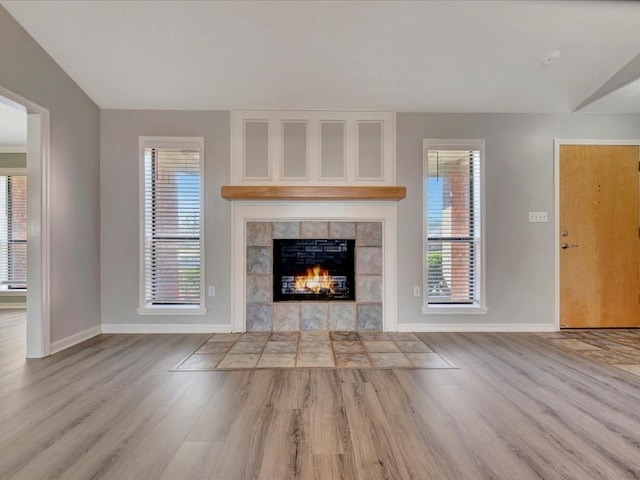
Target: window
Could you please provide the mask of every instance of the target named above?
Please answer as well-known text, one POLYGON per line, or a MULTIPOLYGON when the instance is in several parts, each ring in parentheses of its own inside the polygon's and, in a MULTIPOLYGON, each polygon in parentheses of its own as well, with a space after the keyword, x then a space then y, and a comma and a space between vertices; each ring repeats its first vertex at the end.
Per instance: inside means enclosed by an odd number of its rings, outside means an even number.
POLYGON ((8 291, 25 292, 27 280, 27 175, 0 175, 0 291, 8 291))
POLYGON ((423 284, 424 296, 423 313, 486 313, 484 294, 484 282, 483 187, 484 140, 425 140, 424 145, 424 279, 423 284))
POLYGON ((204 313, 203 242, 203 226, 201 220, 203 194, 202 189, 203 165, 203 140, 199 138, 152 138, 144 137, 140 139, 141 161, 141 214, 141 285, 139 314, 183 314, 204 313))

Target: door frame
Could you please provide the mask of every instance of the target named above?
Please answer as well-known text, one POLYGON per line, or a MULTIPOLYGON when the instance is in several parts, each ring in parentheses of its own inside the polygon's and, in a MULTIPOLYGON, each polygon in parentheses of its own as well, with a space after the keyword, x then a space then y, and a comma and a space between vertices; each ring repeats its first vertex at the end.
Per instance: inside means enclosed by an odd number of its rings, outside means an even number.
POLYGON ((554 323, 556 331, 560 331, 560 237, 560 145, 606 145, 640 146, 640 140, 625 139, 557 139, 554 142, 554 250, 554 323))
POLYGON ((27 117, 27 175, 29 187, 27 228, 28 234, 28 251, 26 333, 26 358, 42 358, 51 354, 50 327, 50 188, 50 115, 49 110, 12 91, 0 86, 0 101, 26 111, 27 117))

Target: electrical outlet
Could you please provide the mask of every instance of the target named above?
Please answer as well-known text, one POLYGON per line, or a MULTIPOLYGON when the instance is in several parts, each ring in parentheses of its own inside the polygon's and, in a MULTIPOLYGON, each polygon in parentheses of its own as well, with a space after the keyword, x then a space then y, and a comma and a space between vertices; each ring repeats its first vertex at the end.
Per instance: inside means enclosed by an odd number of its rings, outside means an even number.
POLYGON ((209 286, 208 289, 208 296, 211 297, 215 297, 215 286, 209 286))
POLYGON ((414 286, 413 293, 414 297, 420 297, 420 287, 418 286, 414 286))
POLYGON ((532 223, 543 223, 548 222, 548 213, 545 211, 539 211, 535 212, 529 212, 529 222, 532 223))

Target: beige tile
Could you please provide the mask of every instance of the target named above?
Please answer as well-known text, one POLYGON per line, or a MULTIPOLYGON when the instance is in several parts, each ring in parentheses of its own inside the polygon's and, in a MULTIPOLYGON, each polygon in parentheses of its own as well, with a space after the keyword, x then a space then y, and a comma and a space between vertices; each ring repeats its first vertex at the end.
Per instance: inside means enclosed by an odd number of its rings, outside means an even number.
POLYGON ((397 341, 394 343, 399 347, 400 351, 407 353, 421 353, 432 352, 432 349, 430 348, 422 342, 418 341, 397 341))
POLYGON ((288 368, 295 367, 296 359, 295 353, 286 353, 266 354, 266 353, 261 356, 259 362, 258 360, 257 368, 288 368))
POLYGON ((259 341, 261 340, 266 342, 270 336, 270 332, 247 332, 242 334, 238 341, 241 342, 259 341))
POLYGON ((364 347, 360 341, 333 341, 332 344, 335 353, 364 353, 364 347))
POLYGON ((633 358, 633 356, 627 355, 627 352, 621 353, 619 351, 607 350, 580 350, 581 354, 592 359, 601 361, 605 363, 612 364, 636 364, 640 363, 640 359, 633 358))
POLYGON ((296 364, 297 367, 335 367, 335 364, 333 356, 331 353, 298 353, 296 364))
POLYGON ((332 353, 331 344, 329 341, 323 342, 304 342, 300 341, 298 345, 298 353, 332 353))
POLYGON ((269 338, 269 341, 298 341, 299 337, 299 332, 272 332, 269 338))
POLYGON ((330 339, 328 331, 302 331, 300 333, 299 342, 328 342, 330 339))
POLYGON ((369 353, 369 357, 373 366, 378 367, 398 368, 401 367, 405 368, 408 367, 412 367, 413 365, 405 355, 401 353, 369 353))
POLYGON ((363 353, 335 353, 335 363, 337 368, 367 368, 371 367, 370 361, 367 355, 363 353))
POLYGON ((260 353, 263 351, 266 343, 266 341, 253 341, 251 342, 238 342, 230 349, 229 353, 233 354, 260 353))
POLYGON ((420 340, 417 336, 412 333, 404 332, 389 332, 388 334, 391 339, 391 340, 398 341, 420 341, 420 340))
POLYGON ((213 354, 193 354, 184 362, 176 370, 212 370, 216 368, 221 359, 225 356, 224 353, 217 353, 213 354))
POLYGON ((551 339, 550 341, 561 347, 573 350, 602 350, 598 347, 584 342, 577 339, 551 339))
POLYGON ((242 334, 240 333, 217 333, 208 339, 208 342, 221 342, 236 341, 240 338, 242 334))
POLYGON ((331 331, 331 339, 335 341, 358 341, 359 339, 357 332, 349 331, 331 331))
POLYGON ((366 341, 387 341, 391 339, 386 332, 374 331, 359 331, 358 334, 361 340, 366 341))
POLYGON ((257 364, 261 354, 227 354, 218 365, 217 369, 238 369, 255 368, 257 364))
POLYGON ((563 333, 561 332, 543 332, 535 334, 537 335, 547 339, 553 339, 551 338, 558 339, 565 338, 563 333))
POLYGON ((414 366, 422 368, 455 368, 446 360, 438 354, 432 352, 430 353, 405 353, 406 356, 411 362, 414 366))
POLYGON ((362 343, 364 347, 367 352, 379 352, 383 353, 394 352, 400 352, 399 348, 398 348, 394 342, 390 341, 363 341, 362 343))
POLYGON ((604 350, 613 350, 636 351, 633 347, 603 338, 588 338, 581 341, 600 348, 604 350))
POLYGON ((195 352, 198 354, 209 354, 222 353, 224 354, 228 352, 230 348, 234 345, 235 342, 224 342, 207 342, 195 352))
POLYGON ((640 376, 640 364, 616 364, 612 366, 614 366, 621 369, 634 374, 640 376))
POLYGON ((623 350, 625 351, 619 350, 615 350, 615 352, 628 357, 631 358, 636 358, 638 361, 634 363, 640 363, 640 350, 636 349, 633 350, 623 350))
POLYGON ((620 344, 629 346, 636 349, 640 349, 640 339, 631 338, 627 338, 623 336, 620 336, 615 338, 615 342, 620 344))
POLYGON ((287 353, 295 353, 297 349, 297 341, 270 341, 267 342, 264 350, 264 354, 287 353))

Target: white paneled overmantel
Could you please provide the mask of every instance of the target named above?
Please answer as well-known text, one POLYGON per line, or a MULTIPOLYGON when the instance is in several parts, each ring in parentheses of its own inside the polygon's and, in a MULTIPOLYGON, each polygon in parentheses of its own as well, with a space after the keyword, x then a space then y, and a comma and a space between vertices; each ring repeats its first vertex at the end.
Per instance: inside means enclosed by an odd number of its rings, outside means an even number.
MULTIPOLYGON (((376 327, 389 331, 397 331, 397 202, 406 197, 406 188, 395 184, 395 113, 387 111, 328 111, 244 110, 231 113, 231 183, 221 188, 221 196, 232 203, 231 259, 231 331, 246 332, 249 317, 252 328, 256 327, 257 311, 274 314, 270 287, 256 295, 252 273, 247 273, 248 249, 252 241, 247 240, 247 232, 257 224, 299 224, 301 231, 305 224, 326 225, 351 224, 357 231, 358 225, 379 225, 381 236, 379 247, 381 251, 380 288, 375 307, 380 313, 376 318, 376 327)), ((363 320, 371 306, 365 296, 356 300, 358 316, 362 303, 363 320)))
POLYGON ((276 110, 270 111, 244 110, 232 112, 231 123, 232 146, 231 167, 231 184, 236 185, 286 184, 307 185, 395 185, 395 113, 387 111, 292 111, 276 110))

